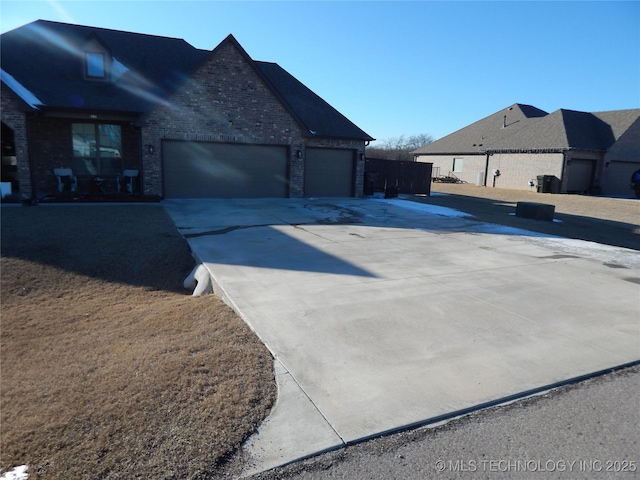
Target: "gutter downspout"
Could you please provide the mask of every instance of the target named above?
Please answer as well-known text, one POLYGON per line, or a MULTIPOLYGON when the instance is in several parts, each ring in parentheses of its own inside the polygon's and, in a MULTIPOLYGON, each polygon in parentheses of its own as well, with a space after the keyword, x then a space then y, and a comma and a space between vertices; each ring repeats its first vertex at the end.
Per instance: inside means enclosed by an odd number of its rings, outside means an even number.
POLYGON ((492 154, 488 152, 486 152, 485 170, 484 177, 484 182, 483 186, 487 187, 487 181, 489 166, 489 161, 490 157, 492 154))
POLYGON ((563 157, 562 164, 560 184, 558 190, 560 190, 556 193, 565 193, 566 190, 567 180, 565 177, 567 168, 567 160, 568 162, 567 154, 567 150, 563 150, 562 153, 563 157))

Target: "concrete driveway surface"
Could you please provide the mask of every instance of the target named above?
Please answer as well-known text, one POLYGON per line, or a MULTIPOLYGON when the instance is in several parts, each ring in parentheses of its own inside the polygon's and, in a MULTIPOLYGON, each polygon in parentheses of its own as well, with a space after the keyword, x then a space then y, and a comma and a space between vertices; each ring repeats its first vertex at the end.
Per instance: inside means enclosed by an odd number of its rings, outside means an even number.
POLYGON ((279 398, 272 414, 244 445, 248 475, 350 443, 406 427, 436 422, 481 407, 532 393, 578 377, 640 360, 640 254, 633 250, 549 236, 477 221, 459 211, 402 200, 340 198, 336 199, 168 200, 163 204, 198 259, 210 272, 216 293, 229 303, 260 337, 274 355, 279 398))

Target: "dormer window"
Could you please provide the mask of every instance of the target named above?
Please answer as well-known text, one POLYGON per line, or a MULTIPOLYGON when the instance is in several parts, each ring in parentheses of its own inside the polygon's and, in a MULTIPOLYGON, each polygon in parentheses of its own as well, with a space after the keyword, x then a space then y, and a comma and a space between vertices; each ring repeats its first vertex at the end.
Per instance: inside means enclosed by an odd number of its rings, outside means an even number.
POLYGON ((86 52, 86 76, 93 78, 105 78, 106 74, 105 58, 104 54, 100 53, 86 52))
POLYGON ((83 49, 84 55, 83 59, 84 63, 84 75, 86 79, 95 80, 110 80, 112 58, 111 51, 108 46, 95 35, 90 35, 85 41, 83 49))

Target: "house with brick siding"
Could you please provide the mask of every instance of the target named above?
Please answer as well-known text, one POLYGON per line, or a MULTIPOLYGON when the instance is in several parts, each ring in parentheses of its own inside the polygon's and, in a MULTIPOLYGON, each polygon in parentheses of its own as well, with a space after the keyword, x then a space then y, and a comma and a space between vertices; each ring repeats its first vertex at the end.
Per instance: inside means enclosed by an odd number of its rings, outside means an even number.
POLYGON ((365 146, 372 138, 277 64, 253 60, 231 34, 212 50, 196 49, 185 40, 40 20, 3 34, 0 39, 1 57, 2 182, 11 182, 12 190, 29 199, 62 194, 101 196, 132 194, 160 198, 362 196, 365 146), (76 181, 70 188, 69 177, 76 181))
POLYGON ((433 176, 493 187, 541 191, 551 193, 596 193, 612 196, 631 197, 630 180, 632 173, 640 167, 640 109, 619 110, 591 113, 562 109, 549 113, 530 105, 514 104, 413 152, 416 161, 433 163, 433 176))

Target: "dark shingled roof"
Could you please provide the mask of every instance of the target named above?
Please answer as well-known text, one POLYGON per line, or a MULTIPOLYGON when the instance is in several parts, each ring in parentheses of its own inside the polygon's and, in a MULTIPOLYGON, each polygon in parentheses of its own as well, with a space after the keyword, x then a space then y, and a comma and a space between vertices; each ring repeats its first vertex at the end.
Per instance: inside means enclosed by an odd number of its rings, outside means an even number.
POLYGON ((375 140, 360 129, 330 105, 278 65, 274 63, 262 62, 255 62, 257 66, 285 104, 311 136, 324 137, 334 137, 369 140, 375 140))
POLYGON ((602 151, 606 151, 620 139, 640 117, 640 109, 620 110, 616 111, 592 113, 561 109, 549 114, 534 107, 515 104, 468 126, 413 152, 415 154, 464 154, 488 152, 559 151, 572 149, 602 151))
MULTIPOLYGON (((36 97, 40 103, 31 108, 60 109, 86 109, 139 114, 148 112, 164 100, 183 83, 185 79, 211 55, 211 51, 198 49, 181 39, 164 37, 48 21, 39 20, 2 35, 0 44, 3 80, 11 89, 30 92, 29 98, 36 97), (113 72, 117 73, 116 81, 106 82, 85 79, 82 71, 85 46, 90 41, 97 41, 109 50, 114 62, 113 72)), ((317 95, 276 64, 253 61, 230 34, 224 41, 233 41, 259 75, 300 124, 304 134, 311 136, 365 140, 374 140, 317 95)))
POLYGON ((413 154, 464 153, 475 153, 486 150, 489 146, 497 143, 501 140, 524 128, 534 119, 547 115, 548 113, 529 105, 516 104, 499 111, 417 150, 413 154))
POLYGON ((86 109, 128 112, 144 112, 152 108, 158 98, 164 98, 195 68, 211 53, 197 49, 184 40, 39 20, 2 35, 0 44, 2 69, 11 75, 42 102, 46 108, 65 109, 86 109), (84 45, 94 38, 109 49, 113 58, 122 65, 122 75, 114 82, 87 81, 83 74, 84 45))
POLYGON ((640 142, 640 109, 634 110, 624 110, 620 111, 593 113, 611 126, 616 142, 607 151, 606 156, 607 160, 638 160, 638 145, 640 142))

